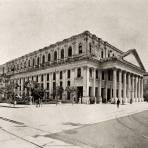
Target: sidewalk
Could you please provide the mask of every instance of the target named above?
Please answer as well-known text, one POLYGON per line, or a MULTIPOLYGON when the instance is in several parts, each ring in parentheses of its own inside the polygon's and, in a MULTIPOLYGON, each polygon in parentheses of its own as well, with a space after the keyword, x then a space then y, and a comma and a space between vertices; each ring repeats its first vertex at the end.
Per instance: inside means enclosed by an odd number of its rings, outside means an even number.
MULTIPOLYGON (((148 103, 144 102, 140 102, 142 103, 136 103, 124 105, 120 105, 120 108, 117 108, 117 106, 113 104, 94 104, 90 105, 82 104, 58 104, 57 106, 54 104, 50 104, 42 105, 42 107, 38 108, 35 107, 35 105, 16 105, 15 108, 11 107, 9 109, 9 104, 0 104, 0 117, 4 117, 6 119, 4 120, 0 120, 1 126, 5 127, 5 129, 30 141, 39 145, 45 145, 45 148, 52 147, 62 148, 66 147, 71 148, 77 147, 58 140, 56 140, 45 136, 55 133, 81 127, 90 125, 96 123, 112 119, 119 117, 125 116, 136 113, 146 110, 148 110, 148 103), (23 124, 19 125, 14 124, 18 122, 23 124), (8 122, 11 121, 13 122, 8 122)), ((16 142, 16 146, 20 145, 21 142, 20 142, 14 140, 10 141, 15 145, 16 142)), ((9 145, 9 140, 8 143, 9 145)))
POLYGON ((22 105, 18 104, 20 105, 16 104, 17 105, 6 103, 0 103, 0 107, 14 108, 25 108, 30 106, 28 105, 22 105))

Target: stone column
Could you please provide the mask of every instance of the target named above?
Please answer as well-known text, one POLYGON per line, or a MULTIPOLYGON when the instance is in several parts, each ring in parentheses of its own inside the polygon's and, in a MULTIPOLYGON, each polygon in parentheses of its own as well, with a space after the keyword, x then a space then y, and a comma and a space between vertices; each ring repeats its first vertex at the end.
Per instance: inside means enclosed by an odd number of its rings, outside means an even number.
POLYGON ((102 78, 102 71, 100 69, 98 72, 99 83, 98 86, 98 91, 99 99, 99 103, 102 103, 101 90, 101 88, 102 84, 101 86, 102 78))
POLYGON ((43 77, 43 86, 45 90, 47 87, 47 74, 44 74, 43 77))
POLYGON ((141 83, 140 85, 141 81, 141 79, 142 78, 138 77, 138 92, 137 96, 138 98, 138 102, 140 102, 141 96, 140 97, 141 90, 140 92, 141 83))
POLYGON ((83 84, 83 97, 82 100, 83 98, 82 102, 84 103, 87 103, 88 105, 89 101, 89 69, 86 65, 83 69, 84 70, 84 74, 83 81, 84 79, 83 84))
POLYGON ((66 89, 67 84, 65 83, 67 82, 66 79, 67 79, 66 74, 66 70, 64 70, 63 73, 63 89, 66 89))
POLYGON ((127 103, 126 88, 126 72, 124 72, 123 75, 123 102, 126 103, 127 103))
POLYGON ((108 82, 108 71, 106 70, 104 74, 105 74, 105 97, 107 103, 107 92, 108 84, 107 86, 108 82))
POLYGON ((95 97, 95 103, 96 103, 95 90, 96 77, 96 71, 95 70, 97 69, 93 69, 93 85, 92 90, 93 88, 92 92, 92 96, 95 97))
POLYGON ((135 102, 138 102, 137 95, 137 90, 138 78, 139 77, 135 76, 135 102))
POLYGON ((143 94, 143 76, 141 79, 141 101, 143 102, 144 101, 143 94))
POLYGON ((116 103, 117 101, 116 93, 117 89, 117 70, 115 69, 113 69, 113 100, 112 101, 116 103))
POLYGON ((132 82, 132 102, 136 101, 134 99, 134 76, 133 74, 131 78, 132 82))
POLYGON ((71 80, 70 78, 71 82, 71 86, 72 86, 76 85, 74 84, 75 78, 75 70, 74 67, 71 71, 71 80))
POLYGON ((50 95, 51 95, 53 91, 52 87, 53 89, 53 73, 49 73, 49 91, 50 95))
POLYGON ((121 78, 122 74, 121 70, 119 70, 119 98, 120 102, 122 102, 121 91, 122 86, 121 81, 122 76, 121 78))
POLYGON ((127 96, 128 98, 128 102, 130 102, 131 96, 131 77, 129 72, 128 75, 128 92, 127 96))

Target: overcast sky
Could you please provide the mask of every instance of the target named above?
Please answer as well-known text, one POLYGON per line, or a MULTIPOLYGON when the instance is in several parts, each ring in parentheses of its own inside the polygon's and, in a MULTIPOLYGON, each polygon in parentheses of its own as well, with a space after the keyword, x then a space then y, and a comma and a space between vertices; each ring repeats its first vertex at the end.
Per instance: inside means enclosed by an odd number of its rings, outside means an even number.
POLYGON ((148 69, 148 0, 0 0, 0 65, 10 60, 23 55, 30 52, 64 39, 73 35, 78 34, 86 30, 88 30, 104 40, 107 41, 118 48, 124 51, 135 48, 137 51, 147 71, 148 69))

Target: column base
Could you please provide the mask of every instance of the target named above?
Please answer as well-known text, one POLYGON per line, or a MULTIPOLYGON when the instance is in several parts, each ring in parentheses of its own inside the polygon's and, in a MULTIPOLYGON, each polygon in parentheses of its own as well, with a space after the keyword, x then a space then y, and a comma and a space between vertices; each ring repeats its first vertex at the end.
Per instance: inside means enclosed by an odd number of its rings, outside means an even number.
POLYGON ((119 98, 120 102, 121 105, 122 103, 123 98, 119 98))
POLYGON ((82 103, 86 104, 90 104, 90 100, 89 96, 83 96, 82 99, 82 103))
POLYGON ((135 98, 135 102, 139 102, 139 98, 135 98))
POLYGON ((102 97, 100 96, 96 98, 96 103, 97 103, 101 104, 102 102, 102 97))
POLYGON ((122 103, 123 104, 127 104, 128 102, 128 98, 123 98, 122 103))
POLYGON ((127 103, 130 103, 131 98, 127 98, 127 103))
POLYGON ((141 102, 144 102, 144 98, 141 98, 141 102))
POLYGON ((116 104, 118 99, 119 98, 112 98, 111 100, 111 104, 116 104))
POLYGON ((138 102, 141 102, 141 98, 138 98, 138 102))
POLYGON ((132 98, 132 102, 135 102, 135 98, 132 98))

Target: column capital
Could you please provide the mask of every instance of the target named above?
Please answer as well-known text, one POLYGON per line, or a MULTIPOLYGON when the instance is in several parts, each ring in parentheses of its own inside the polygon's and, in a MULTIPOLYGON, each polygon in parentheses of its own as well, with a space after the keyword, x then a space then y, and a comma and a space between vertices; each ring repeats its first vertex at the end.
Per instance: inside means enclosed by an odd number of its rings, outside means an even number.
POLYGON ((87 69, 88 67, 89 66, 84 66, 81 68, 87 69))

